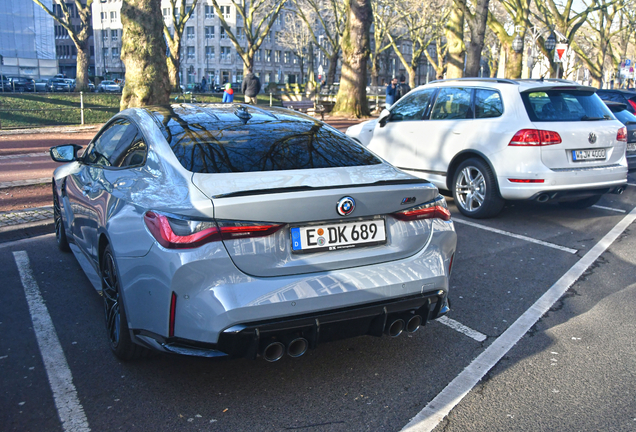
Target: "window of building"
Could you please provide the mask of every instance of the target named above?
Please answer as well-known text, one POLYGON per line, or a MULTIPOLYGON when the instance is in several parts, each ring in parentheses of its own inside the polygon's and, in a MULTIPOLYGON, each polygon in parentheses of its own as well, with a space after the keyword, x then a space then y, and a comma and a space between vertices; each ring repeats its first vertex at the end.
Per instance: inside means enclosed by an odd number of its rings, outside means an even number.
POLYGON ((186 29, 186 33, 188 41, 189 40, 194 40, 195 38, 194 26, 188 26, 186 29))
POLYGON ((291 55, 292 54, 288 51, 285 51, 284 54, 284 63, 290 63, 291 55))
POLYGON ((215 31, 215 27, 213 26, 206 26, 205 29, 205 38, 208 39, 214 39, 215 31))
POLYGON ((267 62, 271 62, 271 54, 272 50, 266 49, 265 52, 265 61, 267 62))
POLYGON ((110 22, 112 23, 116 23, 117 21, 117 12, 115 11, 111 11, 110 14, 110 22))
POLYGON ((192 10, 192 15, 191 13, 191 17, 194 17, 196 9, 194 10, 193 11, 192 8, 192 6, 187 6, 186 10, 186 14, 190 12, 192 10))
POLYGON ((91 45, 90 48, 90 57, 93 58, 94 58, 95 55, 94 50, 94 46, 91 45))
POLYGON ((119 59, 119 49, 118 47, 114 47, 112 48, 111 49, 112 59, 114 60, 119 59))
POLYGON ((107 20, 108 14, 107 12, 102 12, 101 11, 100 16, 101 21, 103 21, 107 20))
POLYGON ((281 59, 281 52, 280 50, 276 50, 274 54, 274 62, 276 63, 280 63, 281 59))
POLYGON ((245 32, 243 27, 237 27, 236 30, 236 32, 238 40, 245 40, 245 32))
POLYGON ((259 49, 255 52, 254 61, 261 62, 262 60, 262 49, 259 49))
POLYGON ((222 39, 226 39, 227 37, 227 35, 225 29, 226 28, 220 27, 220 38, 222 39))
POLYGON ((265 38, 265 42, 270 43, 272 42, 272 33, 274 33, 270 31, 266 36, 265 38))
POLYGON ((187 48, 187 59, 190 60, 194 60, 195 58, 195 47, 190 46, 188 47, 187 48))
POLYGON ((229 19, 230 18, 231 12, 230 10, 231 6, 220 6, 220 8, 221 12, 225 19, 229 19))
POLYGON ((210 5, 206 5, 205 8, 205 17, 206 19, 210 19, 214 17, 214 7, 210 5))
POLYGON ((164 19, 167 19, 169 17, 170 13, 170 8, 163 8, 162 11, 164 19))
POLYGON ((114 42, 118 41, 118 30, 116 29, 111 29, 111 40, 114 42))
POLYGON ((230 61, 231 59, 231 51, 230 47, 221 47, 221 61, 230 61))
POLYGON ((205 48, 206 56, 206 60, 210 61, 214 61, 215 59, 215 48, 213 47, 209 47, 209 46, 205 48))

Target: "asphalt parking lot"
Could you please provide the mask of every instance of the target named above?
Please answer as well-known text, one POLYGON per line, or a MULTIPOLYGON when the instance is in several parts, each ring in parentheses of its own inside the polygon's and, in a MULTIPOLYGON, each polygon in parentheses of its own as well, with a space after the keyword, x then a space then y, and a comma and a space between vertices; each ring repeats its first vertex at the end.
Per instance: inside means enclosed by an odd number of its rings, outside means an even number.
POLYGON ((162 355, 130 363, 119 362, 109 351, 104 328, 102 302, 72 255, 58 252, 53 235, 0 244, 0 273, 3 285, 0 307, 0 429, 4 431, 102 431, 119 430, 248 431, 398 431, 404 429, 418 431, 636 430, 636 316, 634 305, 636 291, 634 209, 636 202, 636 175, 632 171, 625 194, 605 196, 596 207, 585 210, 568 210, 556 204, 510 203, 497 219, 466 220, 449 201, 458 234, 458 246, 451 281, 452 308, 446 320, 432 322, 417 332, 393 339, 364 337, 322 345, 298 359, 285 358, 275 363, 246 360, 218 361, 162 355))

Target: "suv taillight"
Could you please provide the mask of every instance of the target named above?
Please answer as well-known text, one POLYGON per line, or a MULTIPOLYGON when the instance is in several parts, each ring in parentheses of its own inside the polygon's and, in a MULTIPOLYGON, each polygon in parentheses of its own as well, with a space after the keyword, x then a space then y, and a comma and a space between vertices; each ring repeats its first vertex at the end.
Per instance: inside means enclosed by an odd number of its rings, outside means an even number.
POLYGON ((156 211, 147 211, 144 216, 144 220, 150 232, 160 245, 169 249, 195 248, 210 242, 243 238, 250 238, 267 236, 279 230, 284 224, 261 223, 248 221, 235 221, 193 220, 181 217, 170 216, 156 211))
POLYGON ((616 136, 617 141, 627 142, 627 131, 626 127, 622 127, 618 130, 617 134, 617 138, 616 136))
POLYGON ((509 143, 509 146, 543 146, 559 144, 562 142, 560 135, 556 132, 552 131, 532 129, 522 129, 515 134, 509 143))
POLYGON ((391 214, 396 219, 404 221, 410 221, 422 219, 431 219, 438 218, 448 222, 451 218, 451 215, 446 202, 443 196, 439 195, 437 198, 424 204, 391 214))
POLYGON ((632 107, 636 112, 636 100, 628 99, 628 102, 632 107))

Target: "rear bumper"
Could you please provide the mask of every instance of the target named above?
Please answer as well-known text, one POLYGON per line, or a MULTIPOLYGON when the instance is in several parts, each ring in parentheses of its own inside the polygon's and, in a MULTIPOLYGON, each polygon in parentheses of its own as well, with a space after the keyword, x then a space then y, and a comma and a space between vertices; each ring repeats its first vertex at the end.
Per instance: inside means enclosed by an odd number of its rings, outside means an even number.
POLYGON ((307 340, 310 350, 322 343, 364 335, 379 336, 386 332, 389 325, 394 319, 402 319, 406 321, 415 316, 419 316, 423 326, 430 320, 445 315, 449 310, 446 292, 439 290, 395 300, 391 300, 355 307, 345 308, 293 317, 289 317, 259 322, 240 323, 226 329, 220 334, 218 343, 204 343, 178 338, 164 338, 158 335, 143 331, 133 331, 136 337, 150 347, 164 352, 203 357, 256 358, 270 343, 279 342, 286 346, 293 340, 300 338, 307 340))
POLYGON ((624 158, 621 163, 603 167, 597 167, 557 170, 546 169, 526 175, 512 174, 498 176, 499 189, 503 199, 520 200, 533 199, 542 194, 546 193, 555 196, 550 199, 556 199, 579 193, 589 196, 598 193, 610 193, 617 187, 624 186, 627 182, 627 164, 624 158), (515 178, 543 179, 544 183, 513 183, 508 179, 515 178), (587 191, 597 191, 592 193, 587 191))

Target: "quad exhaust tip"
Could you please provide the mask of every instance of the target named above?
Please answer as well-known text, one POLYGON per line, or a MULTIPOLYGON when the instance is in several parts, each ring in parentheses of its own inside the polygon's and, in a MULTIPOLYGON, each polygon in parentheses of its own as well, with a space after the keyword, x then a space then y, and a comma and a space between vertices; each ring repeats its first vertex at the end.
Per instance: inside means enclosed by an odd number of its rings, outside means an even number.
POLYGON ((287 349, 287 353, 290 357, 295 358, 299 357, 305 354, 308 348, 308 341, 304 338, 296 338, 289 343, 287 349))
POLYGON ((422 317, 419 315, 415 315, 409 319, 406 325, 406 331, 410 333, 417 331, 420 327, 422 323, 422 317))
POLYGON ((543 203, 548 201, 549 199, 550 201, 550 195, 546 193, 542 194, 540 194, 536 199, 536 201, 543 203))
POLYGON ((400 319, 396 319, 387 326, 386 333, 391 337, 398 337, 403 331, 405 327, 405 323, 404 320, 400 319))
POLYGON ((263 352, 263 358, 269 362, 273 362, 277 361, 281 359, 285 353, 285 346, 280 342, 273 342, 266 346, 263 352))

